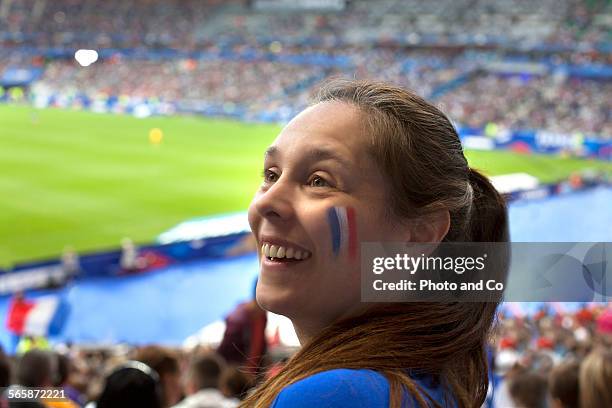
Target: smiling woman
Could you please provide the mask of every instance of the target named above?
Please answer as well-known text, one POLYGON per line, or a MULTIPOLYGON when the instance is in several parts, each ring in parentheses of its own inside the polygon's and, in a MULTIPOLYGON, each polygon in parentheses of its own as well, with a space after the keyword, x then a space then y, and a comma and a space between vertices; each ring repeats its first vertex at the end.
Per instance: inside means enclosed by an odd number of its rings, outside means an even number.
POLYGON ((246 407, 381 407, 406 405, 480 407, 487 391, 487 367, 484 346, 494 315, 496 303, 417 303, 367 304, 361 302, 359 243, 378 241, 412 242, 479 241, 508 241, 505 202, 483 175, 469 168, 456 132, 442 112, 411 92, 379 83, 359 81, 333 81, 322 90, 316 103, 291 120, 265 154, 263 182, 249 209, 249 220, 261 251, 261 270, 257 288, 257 300, 264 309, 290 317, 303 347, 277 375, 266 382, 242 404, 246 407))

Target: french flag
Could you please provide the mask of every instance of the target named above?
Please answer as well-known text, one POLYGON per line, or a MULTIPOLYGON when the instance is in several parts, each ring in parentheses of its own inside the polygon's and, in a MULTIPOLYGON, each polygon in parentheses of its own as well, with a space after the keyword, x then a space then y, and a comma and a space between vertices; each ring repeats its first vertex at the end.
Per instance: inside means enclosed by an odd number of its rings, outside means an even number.
POLYGON ((56 334, 60 331, 68 311, 67 304, 61 300, 59 296, 52 295, 48 295, 29 300, 26 299, 21 296, 16 296, 11 300, 6 321, 7 329, 15 335, 46 336, 56 334))
POLYGON ((357 235, 355 211, 352 207, 333 207, 328 210, 328 221, 330 226, 332 239, 332 249, 335 256, 338 256, 341 251, 345 250, 351 260, 355 260, 357 252, 357 235))

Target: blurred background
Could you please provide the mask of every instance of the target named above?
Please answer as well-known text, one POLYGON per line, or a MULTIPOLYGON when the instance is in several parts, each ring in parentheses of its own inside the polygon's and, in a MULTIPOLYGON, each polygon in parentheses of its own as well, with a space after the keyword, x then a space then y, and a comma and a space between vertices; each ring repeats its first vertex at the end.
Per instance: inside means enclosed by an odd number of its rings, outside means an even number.
MULTIPOLYGON (((66 362, 66 374, 49 373, 74 389, 74 403, 81 405, 100 396, 107 373, 127 358, 141 359, 165 376, 191 374, 195 357, 222 368, 224 399, 240 398, 257 379, 273 374, 298 344, 288 320, 261 311, 251 299, 259 265, 244 213, 260 179, 263 152, 286 122, 305 107, 319 84, 331 77, 368 78, 390 82, 416 91, 447 113, 457 128, 471 166, 486 172, 509 201, 511 237, 514 242, 612 242, 612 3, 608 0, 442 0, 434 2, 399 0, 0 0, 0 320, 0 342, 6 354, 7 383, 19 383, 20 368, 55 360, 66 362)), ((496 362, 494 387, 510 389, 512 374, 525 370, 544 379, 560 362, 581 361, 597 345, 610 349, 612 310, 605 302, 576 303, 514 303, 501 306, 498 329, 491 342, 491 360, 496 362)), ((164 406, 171 406, 190 393, 183 383, 167 390, 164 406)))

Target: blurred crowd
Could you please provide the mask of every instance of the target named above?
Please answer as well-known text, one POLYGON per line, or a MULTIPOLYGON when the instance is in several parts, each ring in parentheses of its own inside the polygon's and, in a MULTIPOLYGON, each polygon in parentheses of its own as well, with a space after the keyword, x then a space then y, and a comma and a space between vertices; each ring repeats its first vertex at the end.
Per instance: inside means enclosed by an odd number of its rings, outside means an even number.
POLYGON ((504 313, 500 314, 491 346, 491 364, 492 368, 488 407, 553 408, 584 408, 612 406, 612 390, 609 386, 612 382, 612 306, 608 305, 584 306, 573 312, 563 311, 563 304, 543 304, 540 310, 533 314, 518 317, 511 313, 512 307, 506 308, 504 313))
POLYGON ((85 43, 91 47, 184 47, 193 46, 201 37, 199 27, 204 27, 211 19, 218 7, 222 7, 224 0, 180 0, 146 1, 131 0, 91 1, 62 0, 58 1, 34 0, 2 0, 0 9, 4 10, 2 18, 6 27, 5 41, 10 44, 41 46, 79 46, 85 43))
MULTIPOLYGON (((390 49, 354 48, 343 49, 347 55, 351 55, 350 62, 346 67, 336 66, 323 66, 318 64, 277 61, 265 57, 250 59, 228 59, 218 58, 159 60, 136 60, 117 57, 106 60, 84 69, 71 60, 49 62, 41 79, 34 88, 40 92, 44 90, 63 93, 85 93, 91 96, 100 94, 141 98, 158 98, 170 102, 198 102, 214 105, 240 105, 253 116, 260 112, 286 110, 293 112, 303 109, 308 103, 313 87, 327 78, 341 76, 384 80, 417 90, 421 94, 428 95, 438 86, 474 64, 451 65, 453 58, 424 52, 396 52, 390 49)), ((320 50, 319 55, 325 54, 331 58, 334 54, 320 50)), ((235 52, 241 53, 240 47, 236 47, 235 52)))
POLYGON ((265 61, 254 63, 235 61, 211 60, 198 61, 194 60, 166 61, 126 60, 104 62, 82 70, 71 61, 57 61, 49 64, 42 79, 37 86, 62 93, 85 93, 92 95, 100 94, 141 98, 157 98, 172 102, 201 101, 210 104, 237 104, 247 106, 254 111, 272 108, 266 104, 281 101, 288 101, 291 86, 314 76, 319 77, 324 68, 314 66, 308 67, 265 61))
POLYGON ((91 349, 76 347, 65 348, 62 352, 34 348, 16 358, 10 359, 5 356, 0 357, 0 386, 9 387, 5 392, 0 406, 18 406, 16 399, 9 399, 9 390, 17 391, 26 387, 43 388, 59 387, 65 391, 61 395, 68 401, 56 401, 40 399, 38 407, 90 407, 109 408, 136 407, 151 408, 174 407, 180 408, 235 407, 254 384, 254 377, 249 373, 229 364, 213 349, 199 348, 187 352, 155 345, 128 349, 117 346, 105 349, 91 349))
POLYGON ((557 66, 565 64, 611 64, 612 3, 604 0, 445 0, 436 3, 408 0, 348 1, 344 10, 268 11, 257 8, 257 1, 237 0, 109 0, 105 1, 47 0, 0 0, 0 73, 11 67, 39 67, 43 73, 32 88, 37 95, 61 94, 50 104, 64 107, 83 105, 77 94, 92 99, 116 98, 125 106, 152 100, 168 103, 154 112, 169 113, 180 111, 233 116, 249 121, 285 121, 307 106, 314 88, 329 77, 344 77, 382 80, 413 90, 437 104, 459 125, 483 129, 492 123, 496 128, 513 130, 536 129, 561 134, 576 134, 612 138, 609 77, 590 81, 560 74, 508 75, 494 74, 484 68, 491 62, 513 60, 557 66), (72 51, 50 57, 48 47, 89 48, 100 50, 116 49, 89 67, 80 67, 72 58, 72 51))
MULTIPOLYGON (((253 349, 253 344, 243 343, 231 334, 247 321, 265 321, 260 309, 247 302, 238 307, 229 318, 224 341, 216 349, 209 345, 200 345, 190 349, 164 347, 157 345, 134 347, 116 345, 108 348, 92 348, 64 345, 53 350, 33 347, 16 357, 0 356, 0 386, 15 390, 25 387, 62 387, 69 402, 41 401, 41 406, 56 407, 169 407, 186 408, 235 407, 258 382, 277 373, 295 350, 278 348, 267 349, 260 344, 255 346, 262 354, 251 361, 240 354, 253 349)), ((590 304, 570 313, 545 305, 537 313, 520 317, 507 313, 512 309, 507 307, 501 312, 489 349, 491 367, 489 397, 485 407, 558 408, 612 407, 612 304, 590 304)), ((0 406, 7 406, 5 399, 0 406)))
MULTIPOLYGON (((610 3, 604 0, 549 0, 536 2, 525 0, 446 0, 433 3, 414 0, 357 0, 347 1, 344 10, 310 10, 298 13, 272 12, 259 9, 256 1, 242 0, 117 0, 95 1, 55 0, 1 0, 0 5, 0 19, 6 27, 4 41, 10 44, 24 44, 38 46, 80 46, 121 48, 146 47, 194 49, 220 40, 265 41, 276 38, 289 43, 325 43, 329 44, 392 40, 407 43, 415 43, 433 38, 440 42, 474 41, 481 44, 490 41, 500 42, 543 43, 570 46, 581 44, 599 44, 610 40, 609 23, 610 3)), ((299 9, 299 0, 293 5, 299 9)))
MULTIPOLYGON (((24 407, 17 398, 27 396, 27 392, 34 388, 57 391, 49 398, 29 398, 30 408, 39 407, 74 408, 78 407, 99 408, 164 408, 168 407, 185 408, 227 408, 237 406, 255 384, 271 372, 272 362, 265 336, 267 314, 253 299, 239 304, 226 318, 223 336, 219 344, 195 345, 188 348, 173 348, 156 345, 133 347, 115 344, 109 347, 92 347, 61 344, 52 349, 48 340, 43 336, 14 331, 13 340, 19 343, 15 355, 9 358, 0 348, 0 408, 13 407, 24 407)), ((13 300, 13 309, 22 295, 16 294, 13 300)))
POLYGON ((492 123, 501 129, 518 130, 530 129, 545 130, 552 133, 594 135, 607 139, 612 137, 611 105, 609 96, 612 92, 611 81, 582 79, 553 75, 501 75, 478 71, 479 59, 463 54, 455 55, 423 50, 419 51, 403 51, 390 48, 349 47, 343 50, 351 57, 347 66, 324 66, 315 64, 286 62, 267 58, 243 59, 207 58, 203 59, 149 60, 127 59, 117 56, 85 68, 78 66, 74 60, 56 60, 48 64, 41 78, 33 88, 38 93, 85 94, 92 98, 104 96, 144 99, 153 98, 181 105, 215 106, 230 112, 239 109, 244 112, 243 119, 250 120, 271 117, 280 121, 290 117, 307 106, 315 88, 326 79, 337 77, 381 80, 412 89, 437 104, 457 123, 468 127, 481 129, 492 123), (438 88, 471 71, 480 73, 472 74, 459 84, 437 94, 438 88))
POLYGON ((460 87, 442 96, 438 101, 443 110, 456 121, 471 127, 480 128, 492 123, 507 129, 542 129, 559 134, 581 133, 586 134, 596 134, 608 139, 612 137, 612 104, 609 96, 612 95, 612 82, 579 79, 575 78, 560 78, 552 76, 535 77, 515 76, 511 77, 488 74, 479 76, 460 87))

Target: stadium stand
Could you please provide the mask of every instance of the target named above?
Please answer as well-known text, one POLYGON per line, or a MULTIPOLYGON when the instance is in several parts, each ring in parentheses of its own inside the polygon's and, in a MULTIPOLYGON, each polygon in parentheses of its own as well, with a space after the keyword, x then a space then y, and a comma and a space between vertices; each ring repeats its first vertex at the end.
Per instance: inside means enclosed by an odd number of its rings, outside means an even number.
POLYGON ((612 135, 612 123, 610 115, 612 108, 609 96, 612 91, 612 83, 590 80, 570 79, 554 77, 527 78, 518 76, 508 77, 489 75, 482 75, 463 86, 444 95, 439 101, 445 110, 456 120, 474 127, 482 127, 491 122, 511 129, 541 129, 559 133, 583 132, 589 134, 597 134, 609 139, 612 135), (479 99, 477 95, 487 95, 479 99))
POLYGON ((36 95, 61 94, 52 100, 57 104, 70 104, 76 95, 86 95, 90 100, 102 96, 142 101, 150 99, 174 105, 156 112, 193 111, 210 115, 234 116, 249 121, 285 121, 305 106, 314 86, 331 77, 376 78, 410 88, 446 107, 452 119, 469 127, 482 128, 492 122, 504 129, 539 129, 562 134, 580 133, 605 139, 612 137, 610 127, 609 81, 612 75, 610 64, 610 19, 612 8, 608 2, 462 0, 433 5, 416 1, 381 0, 374 7, 368 1, 352 1, 341 11, 269 11, 256 8, 257 2, 233 1, 130 1, 86 2, 33 0, 21 1, 3 0, 0 4, 0 41, 4 46, 0 54, 0 73, 7 75, 11 68, 46 68, 32 89, 36 95), (98 48, 102 60, 84 70, 71 59, 76 48, 98 48), (502 62, 507 68, 490 72, 489 65, 502 62), (477 97, 486 92, 487 101, 477 97))
POLYGON ((234 40, 263 41, 277 38, 289 43, 358 43, 394 40, 409 43, 418 43, 422 40, 432 43, 506 44, 511 43, 531 44, 544 43, 570 47, 585 42, 596 44, 610 40, 609 25, 610 3, 602 0, 587 1, 553 0, 534 2, 518 0, 506 1, 475 0, 445 1, 433 4, 416 1, 384 0, 377 1, 375 6, 365 0, 350 1, 342 10, 330 11, 305 10, 298 7, 299 13, 280 11, 269 12, 257 7, 257 1, 232 0, 228 1, 211 0, 165 1, 158 0, 147 2, 135 0, 125 1, 89 2, 33 0, 16 1, 3 0, 0 17, 5 21, 4 41, 13 44, 26 44, 34 46, 79 46, 86 42, 89 46, 122 48, 129 47, 175 48, 190 49, 224 39, 230 41, 234 40))

